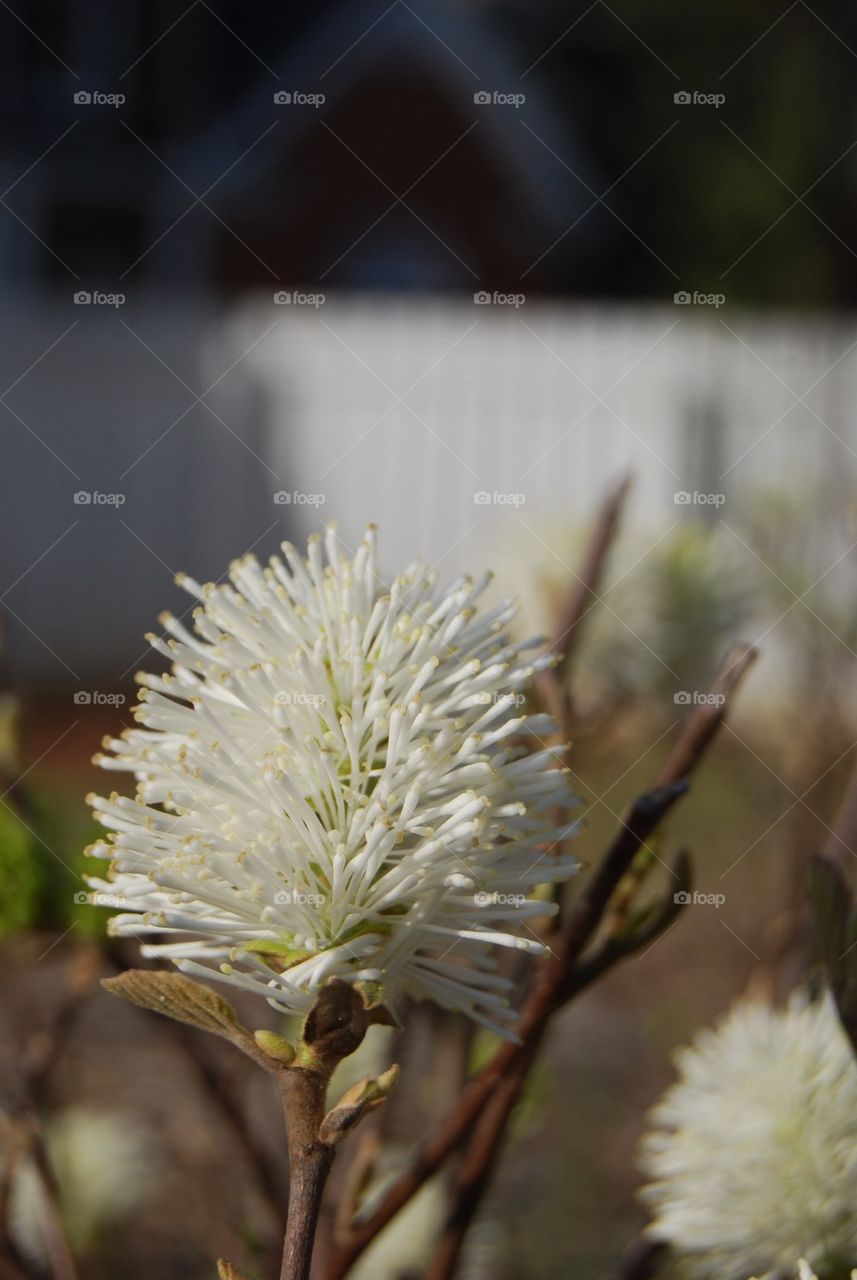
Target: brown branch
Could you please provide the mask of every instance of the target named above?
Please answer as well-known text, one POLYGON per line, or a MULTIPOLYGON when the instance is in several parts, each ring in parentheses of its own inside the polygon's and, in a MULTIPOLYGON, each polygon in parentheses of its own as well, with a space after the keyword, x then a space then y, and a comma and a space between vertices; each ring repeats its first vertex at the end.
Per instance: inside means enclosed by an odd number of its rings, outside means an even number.
POLYGON ((569 674, 582 632, 581 624, 599 601, 599 592, 609 552, 618 531, 621 516, 632 481, 628 474, 609 491, 598 510, 579 572, 573 576, 573 582, 559 609, 555 630, 549 649, 559 660, 556 667, 543 673, 537 678, 536 687, 547 707, 567 734, 573 718, 573 707, 569 684, 569 674))
POLYGON ((611 1274, 610 1280, 653 1280, 668 1249, 662 1242, 638 1238, 631 1243, 615 1269, 611 1274))
POLYGON ((843 852, 857 854, 857 766, 856 764, 849 783, 847 792, 836 817, 834 828, 830 833, 823 852, 827 859, 841 867, 845 862, 843 852))
POLYGON ((428 1274, 429 1280, 451 1280, 467 1233, 486 1191, 498 1159, 509 1120, 552 1014, 626 953, 605 944, 589 964, 579 967, 575 964, 600 923, 612 895, 637 852, 674 802, 687 788, 687 779, 701 760, 722 722, 731 697, 756 654, 752 649, 743 648, 730 654, 715 686, 716 700, 698 706, 686 721, 676 746, 658 776, 659 790, 640 798, 584 893, 580 905, 574 904, 564 927, 558 959, 559 973, 544 1018, 525 1041, 511 1074, 488 1105, 468 1146, 453 1192, 453 1208, 428 1274))
POLYGON ((286 1121, 290 1170, 289 1199, 280 1280, 309 1280, 313 1247, 323 1191, 335 1154, 334 1146, 321 1140, 319 1135, 325 1113, 325 1098, 330 1072, 293 1067, 281 1071, 279 1078, 286 1121))
POLYGON ((631 476, 627 475, 608 493, 600 506, 580 569, 559 613, 555 637, 550 649, 562 658, 560 670, 567 672, 571 666, 580 632, 579 625, 599 598, 598 591, 602 580, 608 554, 618 531, 621 516, 631 485, 631 476))
POLYGON ((42 1133, 41 1121, 48 1101, 51 1080, 77 1024, 79 1016, 92 993, 100 966, 100 956, 96 948, 88 948, 73 954, 65 971, 61 1002, 49 1029, 32 1034, 24 1047, 21 1060, 22 1084, 16 1115, 8 1120, 8 1131, 13 1137, 9 1145, 10 1157, 0 1192, 0 1234, 11 1239, 8 1218, 15 1165, 28 1160, 37 1175, 42 1190, 47 1219, 43 1224, 48 1263, 54 1280, 76 1280, 77 1272, 62 1218, 59 1189, 48 1158, 42 1133))
POLYGON ((733 696, 747 671, 757 657, 757 652, 752 646, 736 646, 728 655, 712 691, 716 701, 696 706, 687 719, 682 732, 670 756, 658 775, 657 782, 663 784, 690 776, 698 764, 722 724, 733 696))
MULTIPOLYGON (((538 966, 532 990, 523 1007, 518 1029, 520 1042, 503 1046, 463 1091, 459 1102, 388 1190, 373 1214, 358 1226, 333 1257, 325 1273, 325 1280, 340 1280, 375 1237, 443 1163, 470 1138, 492 1098, 503 1098, 492 1106, 492 1119, 481 1129, 478 1144, 481 1155, 473 1154, 473 1164, 466 1162, 467 1193, 464 1210, 454 1208, 459 1247, 480 1198, 487 1179, 478 1180, 474 1171, 481 1160, 489 1171, 494 1162, 505 1125, 517 1096, 511 1084, 505 1085, 531 1064, 550 1018, 569 996, 574 966, 595 933, 613 893, 637 853, 687 787, 687 777, 703 757, 725 715, 737 685, 753 658, 750 649, 732 655, 716 687, 725 701, 698 707, 687 718, 678 743, 658 777, 659 786, 638 798, 581 896, 573 901, 560 933, 553 938, 553 953, 538 966)), ((443 1236, 447 1267, 454 1264, 452 1241, 443 1236)), ((433 1280, 452 1271, 432 1273, 433 1280)))

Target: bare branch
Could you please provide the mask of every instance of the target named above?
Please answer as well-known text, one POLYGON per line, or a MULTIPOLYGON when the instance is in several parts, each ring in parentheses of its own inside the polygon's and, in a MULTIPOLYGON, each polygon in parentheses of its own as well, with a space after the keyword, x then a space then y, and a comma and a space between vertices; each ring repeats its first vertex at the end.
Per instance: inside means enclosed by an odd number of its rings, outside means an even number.
POLYGON ((504 1045, 464 1089, 458 1103, 389 1189, 371 1217, 355 1229, 330 1262, 323 1280, 340 1280, 379 1232, 451 1155, 472 1139, 456 1184, 457 1195, 429 1276, 431 1280, 447 1280, 451 1276, 466 1232, 487 1186, 499 1152, 505 1128, 551 1017, 581 987, 572 980, 577 962, 598 928, 610 899, 636 854, 688 786, 688 775, 698 766, 722 722, 741 679, 755 656, 752 650, 743 649, 731 655, 715 687, 724 700, 702 706, 688 717, 676 746, 658 777, 658 786, 636 799, 613 841, 581 895, 573 901, 559 932, 551 936, 552 954, 538 965, 532 989, 521 1012, 518 1043, 504 1045))

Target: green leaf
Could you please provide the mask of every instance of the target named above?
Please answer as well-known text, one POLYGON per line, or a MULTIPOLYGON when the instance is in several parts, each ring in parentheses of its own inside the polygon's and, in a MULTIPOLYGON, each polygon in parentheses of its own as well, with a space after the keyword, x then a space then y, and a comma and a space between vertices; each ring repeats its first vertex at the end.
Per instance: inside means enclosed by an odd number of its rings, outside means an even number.
POLYGON ((319 1129, 319 1139, 329 1145, 336 1145, 358 1124, 363 1117, 383 1103, 395 1084, 399 1073, 399 1066, 395 1065, 376 1079, 364 1078, 347 1091, 325 1117, 319 1129))
POLYGON ((247 1280, 245 1274, 232 1264, 223 1259, 219 1259, 217 1265, 219 1280, 247 1280))
POLYGON ((36 924, 45 879, 33 849, 34 842, 23 824, 11 809, 3 803, 0 807, 0 937, 10 935, 36 924))
POLYGON ((664 896, 642 912, 637 912, 625 921, 620 931, 609 935, 602 944, 577 964, 566 978, 562 989, 563 999, 567 1000, 614 965, 652 943, 670 928, 689 900, 692 881, 692 868, 689 855, 683 850, 673 864, 670 883, 664 896))
POLYGON ((223 1037, 242 1047, 256 1057, 256 1046, 248 1031, 239 1024, 233 1009, 225 999, 207 987, 180 974, 153 970, 129 970, 114 977, 103 979, 102 984, 108 991, 138 1006, 223 1037))
POLYGON ((293 1045, 281 1035, 273 1031, 265 1029, 260 1029, 253 1032, 255 1041, 261 1050, 274 1060, 282 1064, 288 1065, 292 1063, 296 1056, 296 1051, 293 1045))

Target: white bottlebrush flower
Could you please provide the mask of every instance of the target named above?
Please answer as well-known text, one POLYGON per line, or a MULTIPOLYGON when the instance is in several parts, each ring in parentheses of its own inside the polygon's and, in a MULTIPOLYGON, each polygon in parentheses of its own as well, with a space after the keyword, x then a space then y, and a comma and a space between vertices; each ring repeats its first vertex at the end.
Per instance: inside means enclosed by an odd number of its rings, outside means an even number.
POLYGON ((652 1180, 641 1193, 654 1215, 647 1234, 670 1245, 682 1259, 694 1280, 741 1280, 752 1275, 797 1276, 799 1259, 825 1280, 841 1280, 857 1261, 857 1200, 853 1194, 857 1172, 857 1065, 830 996, 814 1001, 798 991, 783 1010, 750 1001, 739 1001, 717 1029, 704 1031, 676 1057, 681 1077, 652 1112, 652 1130, 644 1141, 643 1168, 652 1180))
POLYGON ((161 935, 144 953, 172 958, 182 969, 261 993, 282 1010, 305 1010, 326 978, 382 981, 388 1003, 403 993, 435 1000, 496 1028, 510 1018, 507 981, 496 970, 496 946, 542 951, 527 923, 551 909, 531 895, 535 886, 569 877, 576 865, 555 846, 572 829, 555 816, 573 802, 566 774, 542 739, 556 728, 547 716, 521 714, 525 685, 550 659, 527 657, 532 644, 512 644, 503 632, 515 609, 508 601, 480 616, 475 603, 489 580, 461 579, 441 593, 423 565, 413 565, 387 589, 377 575, 372 528, 352 559, 343 555, 333 526, 325 538, 311 537, 306 561, 289 545, 263 569, 252 556, 232 565, 228 584, 201 586, 184 577, 179 582, 199 599, 193 633, 170 615, 161 619, 170 639, 151 643, 173 662, 172 675, 145 676, 136 718, 143 726, 104 744, 114 754, 96 758, 104 767, 136 774, 137 798, 90 798, 101 822, 115 834, 89 851, 112 860, 112 880, 90 883, 128 908, 110 923, 115 934, 161 935))

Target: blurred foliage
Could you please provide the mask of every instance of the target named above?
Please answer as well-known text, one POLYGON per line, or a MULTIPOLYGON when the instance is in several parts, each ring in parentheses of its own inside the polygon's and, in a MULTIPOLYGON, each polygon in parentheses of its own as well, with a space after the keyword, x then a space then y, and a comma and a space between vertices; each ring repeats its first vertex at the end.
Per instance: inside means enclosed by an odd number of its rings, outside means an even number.
POLYGON ((34 855, 33 842, 29 833, 11 810, 0 806, 0 938, 32 926, 37 921, 45 891, 45 869, 34 855))
POLYGON ((85 900, 89 890, 82 876, 93 869, 82 851, 96 836, 98 830, 88 813, 81 815, 56 792, 29 785, 23 793, 21 787, 16 788, 14 803, 9 797, 0 804, 0 937, 28 928, 64 931, 71 928, 80 936, 91 939, 103 938, 109 913, 85 900))
MULTIPOLYGON (((706 690, 729 645, 743 637, 757 608, 757 575, 747 572, 746 557, 722 528, 686 522, 659 537, 641 538, 639 529, 619 538, 612 552, 598 602, 587 613, 573 664, 573 686, 579 713, 584 716, 643 702, 648 715, 673 713, 675 692, 706 690)), ((587 531, 563 526, 545 530, 542 541, 547 553, 534 564, 530 546, 526 574, 517 562, 520 553, 513 547, 498 576, 501 589, 521 596, 522 612, 517 627, 520 634, 551 634, 569 581, 569 567, 579 563, 587 531)))
MULTIPOLYGON (((857 47, 857 9, 822 2, 816 5, 744 4, 735 0, 683 9, 670 0, 655 0, 644 6, 626 0, 577 8, 572 14, 557 0, 526 8, 507 0, 501 11, 524 68, 538 62, 528 85, 538 77, 547 84, 601 170, 592 183, 605 199, 634 235, 599 208, 590 213, 609 240, 610 253, 591 254, 588 278, 568 236, 549 263, 556 285, 579 292, 619 296, 672 295, 676 287, 726 292, 729 300, 758 304, 853 305, 857 291, 857 259, 848 249, 855 219, 855 168, 850 151, 857 117, 853 52, 857 47), (722 106, 675 106, 672 96, 680 90, 725 94, 722 106)), ((562 158, 576 168, 572 152, 562 158)))

